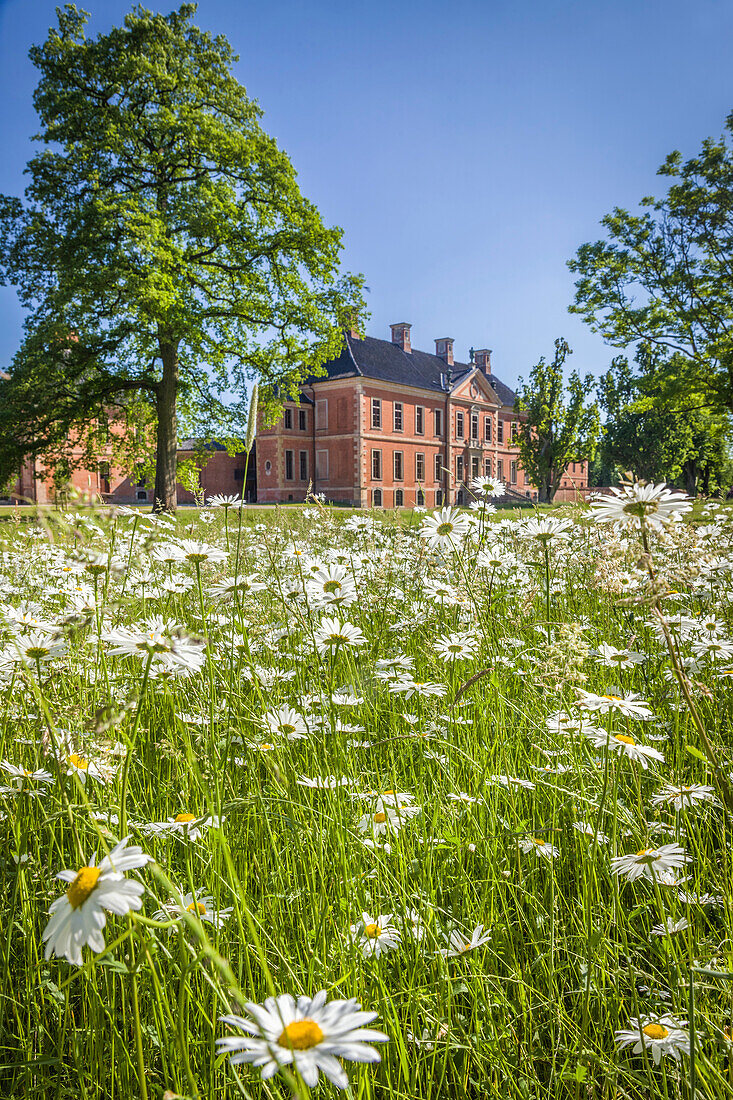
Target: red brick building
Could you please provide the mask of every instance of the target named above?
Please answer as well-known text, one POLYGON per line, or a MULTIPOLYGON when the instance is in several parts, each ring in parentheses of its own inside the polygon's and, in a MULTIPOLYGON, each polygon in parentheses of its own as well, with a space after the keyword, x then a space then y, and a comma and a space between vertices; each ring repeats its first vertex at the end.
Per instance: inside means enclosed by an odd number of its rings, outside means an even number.
MULTIPOLYGON (((472 478, 483 475, 499 478, 507 485, 508 494, 536 500, 538 494, 521 467, 514 442, 518 417, 513 408, 516 394, 493 374, 490 349, 473 350, 471 364, 454 362, 452 338, 437 339, 435 354, 412 349, 408 322, 391 325, 391 341, 347 333, 342 355, 326 364, 326 374, 303 385, 299 403, 287 401, 282 419, 273 427, 257 432, 257 498, 259 502, 303 501, 309 486, 331 501, 365 507, 439 506, 444 503, 467 503, 471 498, 466 488, 472 478)), ((588 467, 586 462, 571 464, 555 499, 572 499, 588 486, 588 467)))

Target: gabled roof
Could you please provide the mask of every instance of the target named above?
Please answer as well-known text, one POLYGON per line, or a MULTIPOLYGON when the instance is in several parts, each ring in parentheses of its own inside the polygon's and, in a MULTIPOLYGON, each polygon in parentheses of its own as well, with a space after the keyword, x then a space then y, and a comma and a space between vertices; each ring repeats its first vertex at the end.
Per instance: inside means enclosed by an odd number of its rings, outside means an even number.
MULTIPOLYGON (((349 332, 345 334, 345 346, 338 358, 324 364, 327 379, 361 376, 400 385, 417 387, 434 393, 443 392, 448 368, 444 360, 436 355, 414 349, 408 354, 398 344, 368 336, 363 339, 354 338, 349 332)), ((492 374, 487 379, 503 405, 514 405, 515 393, 492 374)), ((451 389, 453 390, 475 370, 474 364, 455 363, 451 369, 451 389)), ((310 378, 309 383, 318 383, 319 377, 310 378)))

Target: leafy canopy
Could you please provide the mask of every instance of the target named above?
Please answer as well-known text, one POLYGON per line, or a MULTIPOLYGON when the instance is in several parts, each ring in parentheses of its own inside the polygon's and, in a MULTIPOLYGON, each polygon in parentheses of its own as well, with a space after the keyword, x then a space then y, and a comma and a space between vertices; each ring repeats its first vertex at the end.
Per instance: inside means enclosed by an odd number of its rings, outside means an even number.
POLYGON ((598 437, 599 413, 595 403, 585 403, 595 383, 591 374, 582 379, 575 371, 569 376, 566 391, 563 379, 563 366, 571 350, 565 340, 558 338, 555 342, 555 356, 550 364, 542 357, 532 370, 527 384, 520 377, 516 395, 515 410, 524 414, 518 425, 518 441, 521 462, 529 477, 538 487, 540 501, 552 501, 570 462, 591 458, 598 437))
POLYGON ((658 173, 669 181, 668 191, 660 198, 644 197, 638 215, 617 207, 602 219, 607 238, 582 245, 568 267, 578 276, 574 304, 569 307, 614 346, 653 350, 656 357, 655 385, 658 392, 669 398, 693 391, 700 394, 705 404, 719 410, 733 410, 733 149, 730 143, 733 127, 733 113, 727 119, 725 136, 704 141, 699 155, 684 162, 679 151, 670 154, 658 173))
POLYGON ((260 125, 262 111, 231 72, 236 57, 225 38, 204 33, 192 23, 196 5, 186 3, 166 17, 136 6, 120 26, 91 40, 85 37, 87 14, 72 4, 58 10, 58 25, 30 55, 41 76, 33 99, 40 119, 40 150, 29 163, 26 198, 0 197, 0 279, 14 285, 28 312, 23 341, 2 391, 0 472, 15 453, 31 453, 62 444, 72 430, 92 421, 103 408, 128 410, 138 401, 153 407, 158 423, 158 463, 174 461, 178 416, 187 436, 240 431, 240 403, 248 378, 259 378, 266 393, 295 394, 299 381, 341 350, 343 324, 363 311, 362 278, 338 274, 342 231, 324 224, 316 207, 300 192, 292 163, 260 125))

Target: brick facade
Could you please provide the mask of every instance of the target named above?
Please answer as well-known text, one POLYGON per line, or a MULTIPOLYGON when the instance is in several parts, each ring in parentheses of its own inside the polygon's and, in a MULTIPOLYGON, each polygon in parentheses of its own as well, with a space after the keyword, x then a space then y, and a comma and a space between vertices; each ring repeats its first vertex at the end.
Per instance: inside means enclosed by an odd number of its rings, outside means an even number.
MULTIPOLYGON (((308 488, 332 501, 362 507, 410 507, 417 503, 432 507, 445 503, 468 503, 467 483, 480 474, 500 478, 513 493, 536 501, 537 493, 521 467, 513 438, 518 418, 513 409, 513 393, 492 375, 489 350, 476 351, 474 364, 454 364, 451 338, 435 341, 438 354, 414 353, 421 358, 412 370, 409 324, 393 325, 390 353, 375 345, 390 346, 388 341, 360 341, 352 332, 346 340, 353 361, 328 363, 326 377, 311 379, 302 389, 300 403, 287 401, 282 419, 273 427, 259 429, 257 437, 257 493, 259 502, 304 501, 308 488)), ((588 488, 588 463, 576 463, 568 469, 556 499, 573 499, 588 488)))

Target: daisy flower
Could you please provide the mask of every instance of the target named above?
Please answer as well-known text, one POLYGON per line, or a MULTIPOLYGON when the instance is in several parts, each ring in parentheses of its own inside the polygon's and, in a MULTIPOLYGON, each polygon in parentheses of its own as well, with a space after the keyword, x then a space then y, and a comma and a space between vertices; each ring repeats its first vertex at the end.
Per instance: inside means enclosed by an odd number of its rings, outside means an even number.
POLYGON ((553 539, 565 540, 569 537, 568 532, 573 529, 572 521, 545 516, 531 518, 524 526, 521 533, 546 545, 553 539))
POLYGON ((301 774, 296 781, 298 785, 301 785, 313 789, 335 789, 342 786, 348 786, 351 781, 346 777, 337 777, 333 775, 310 777, 301 774))
POLYGON ((125 878, 124 872, 142 867, 152 858, 136 846, 126 849, 130 837, 125 837, 97 866, 94 859, 77 871, 64 869, 56 877, 70 884, 65 894, 52 903, 50 910, 51 917, 43 933, 46 960, 53 955, 64 956, 74 965, 82 965, 82 947, 87 944, 97 953, 104 950, 105 943, 102 931, 106 923, 106 911, 119 915, 141 908, 144 888, 141 883, 125 878))
POLYGON ((319 655, 329 655, 335 653, 339 647, 356 648, 365 644, 366 639, 361 629, 346 621, 342 623, 335 617, 323 617, 314 633, 315 644, 319 655))
POLYGON ((503 482, 495 478, 486 476, 479 476, 471 481, 470 487, 473 492, 479 495, 486 497, 497 498, 505 495, 506 490, 503 482))
POLYGON ((217 494, 207 499, 207 505, 211 507, 228 509, 241 507, 243 502, 240 496, 236 494, 217 494))
POLYGON ((520 839, 519 844, 521 850, 525 855, 533 852, 542 857, 550 860, 556 858, 560 855, 559 849, 553 846, 551 842, 544 838, 535 836, 520 839))
POLYGON ((618 488, 612 488, 610 494, 599 496, 591 505, 591 511, 594 519, 598 522, 613 522, 625 528, 639 528, 643 525, 661 532, 665 525, 679 518, 691 509, 693 503, 685 493, 673 492, 662 483, 658 484, 640 482, 618 488))
POLYGON ((469 660, 473 659, 478 651, 478 641, 474 636, 466 632, 455 632, 439 637, 434 644, 433 648, 441 659, 446 661, 469 660))
POLYGON ((516 777, 504 775, 492 775, 487 781, 507 788, 514 787, 519 787, 530 790, 534 790, 536 786, 532 781, 516 777))
POLYGON ((631 854, 611 857, 611 870, 614 875, 624 875, 629 883, 644 878, 651 882, 658 881, 665 885, 673 885, 676 879, 675 872, 689 861, 689 854, 675 842, 655 848, 645 848, 631 854))
POLYGON ((655 717, 647 704, 638 693, 629 693, 624 696, 613 694, 599 695, 578 688, 578 705, 583 709, 603 713, 616 711, 624 716, 641 720, 647 720, 655 717))
POLYGON ((652 934, 656 936, 668 936, 687 929, 689 926, 689 921, 684 917, 674 921, 670 918, 666 919, 652 928, 652 934))
POLYGON ((199 816, 188 812, 181 812, 163 822, 156 822, 145 825, 138 826, 142 831, 163 834, 167 833, 180 835, 188 840, 195 841, 199 839, 204 831, 210 827, 219 828, 222 819, 212 815, 199 816))
POLYGON ((331 564, 316 571, 307 581, 307 590, 312 602, 324 605, 337 605, 348 606, 355 602, 357 595, 356 585, 344 565, 331 564))
POLYGON ((338 1089, 348 1088, 347 1073, 336 1059, 343 1058, 358 1062, 375 1063, 381 1060, 379 1053, 367 1044, 388 1041, 387 1035, 366 1026, 376 1019, 377 1013, 361 1011, 361 1004, 353 999, 328 1001, 325 989, 311 998, 300 996, 296 1000, 288 994, 267 998, 263 1005, 248 1003, 244 1006, 249 1018, 236 1015, 221 1016, 220 1021, 246 1034, 228 1036, 217 1040, 218 1050, 229 1054, 231 1064, 249 1063, 261 1069, 263 1079, 271 1079, 282 1067, 292 1065, 311 1089, 316 1086, 321 1071, 338 1089))
POLYGON ((446 938, 446 946, 440 949, 438 953, 445 959, 460 957, 487 943, 491 939, 489 931, 485 932, 483 924, 478 924, 468 937, 462 930, 453 930, 446 938))
POLYGON ((633 1054, 640 1054, 645 1050, 650 1050, 655 1064, 659 1065, 663 1056, 669 1056, 679 1062, 681 1053, 690 1054, 690 1040, 686 1021, 680 1021, 670 1015, 639 1018, 632 1020, 633 1027, 616 1031, 614 1038, 620 1049, 634 1043, 633 1054))
POLYGON ((693 784, 688 786, 680 785, 665 784, 663 788, 650 800, 654 806, 672 805, 677 812, 693 807, 696 803, 716 801, 714 787, 697 784, 693 784))
POLYGON ((398 831, 403 823, 402 818, 398 810, 387 805, 378 805, 375 811, 362 816, 357 825, 358 830, 363 834, 370 833, 375 836, 385 836, 389 833, 398 831))
POLYGON ((201 564, 205 562, 218 563, 226 561, 228 556, 227 552, 217 547, 193 539, 181 539, 177 546, 169 548, 175 555, 173 560, 190 562, 196 564, 201 564))
POLYGON ((419 532, 420 536, 426 539, 428 546, 433 548, 454 547, 462 542, 469 530, 470 526, 469 518, 457 509, 448 506, 436 511, 433 515, 425 517, 419 532))
POLYGON ((209 923, 218 930, 222 927, 233 911, 233 907, 217 908, 209 895, 188 892, 172 899, 152 915, 155 920, 164 920, 175 919, 185 912, 191 913, 202 921, 209 923))
POLYGON ((36 783, 53 784, 53 776, 47 771, 42 769, 30 770, 11 764, 8 760, 0 761, 0 767, 9 775, 14 786, 18 789, 22 789, 28 786, 29 783, 36 783))
POLYGON ((350 926, 349 941, 359 947, 366 958, 379 958, 384 952, 397 949, 400 945, 401 935, 400 930, 393 924, 393 914, 381 914, 373 919, 368 913, 363 912, 361 921, 350 926))
POLYGON ((309 730, 304 718, 292 708, 287 706, 282 706, 276 710, 266 711, 261 720, 262 727, 270 734, 285 737, 289 740, 303 739, 308 736, 309 730))
POLYGON ((641 765, 644 770, 648 769, 649 761, 664 762, 665 756, 654 748, 638 743, 630 734, 621 734, 609 735, 601 731, 590 738, 596 748, 607 748, 615 753, 623 755, 641 765))

